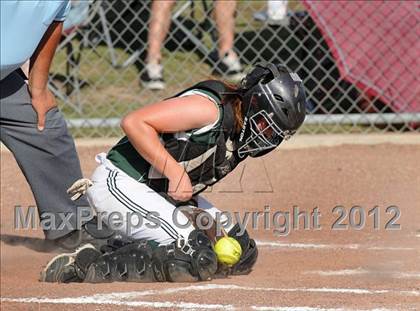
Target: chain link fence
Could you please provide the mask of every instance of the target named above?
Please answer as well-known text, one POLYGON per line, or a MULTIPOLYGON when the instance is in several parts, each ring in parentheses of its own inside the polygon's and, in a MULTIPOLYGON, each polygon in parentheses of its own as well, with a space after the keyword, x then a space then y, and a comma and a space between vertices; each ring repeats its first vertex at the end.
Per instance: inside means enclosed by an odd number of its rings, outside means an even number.
MULTIPOLYGON (((404 131, 420 132, 419 78, 420 74, 419 63, 419 7, 416 1, 361 1, 287 1, 287 14, 273 13, 273 5, 281 11, 281 4, 270 1, 237 1, 234 20, 235 35, 233 49, 239 57, 244 73, 259 61, 280 62, 299 74, 306 87, 308 99, 308 116, 302 131, 308 133, 404 131)), ((57 52, 50 79, 50 88, 55 94, 74 134, 85 137, 104 137, 120 135, 119 120, 126 113, 140 107, 171 96, 201 80, 212 78, 228 79, 220 64, 219 50, 221 34, 215 20, 215 1, 177 1, 171 11, 171 24, 161 51, 165 88, 159 91, 147 89, 141 84, 140 77, 145 70, 148 48, 148 38, 152 6, 150 1, 102 1, 72 0, 72 8, 65 25, 65 34, 57 52)))

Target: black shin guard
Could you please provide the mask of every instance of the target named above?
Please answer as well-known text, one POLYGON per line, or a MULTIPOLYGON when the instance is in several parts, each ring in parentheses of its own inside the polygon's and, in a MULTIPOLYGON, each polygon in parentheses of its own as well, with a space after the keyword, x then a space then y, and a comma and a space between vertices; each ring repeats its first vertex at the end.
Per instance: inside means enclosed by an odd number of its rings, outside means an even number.
POLYGON ((90 266, 86 274, 85 282, 94 283, 99 283, 117 281, 142 282, 151 282, 155 281, 153 274, 151 262, 152 252, 152 248, 147 241, 138 241, 126 245, 116 250, 106 253, 101 256, 92 264, 90 266))
POLYGON ((178 241, 168 245, 162 246, 157 246, 153 242, 143 241, 132 242, 128 244, 123 243, 121 247, 114 242, 106 248, 106 252, 94 261, 88 268, 84 281, 92 283, 99 283, 117 281, 146 282, 160 281, 181 282, 193 282, 211 279, 217 269, 217 258, 212 248, 212 244, 206 235, 201 230, 194 230, 189 236, 187 241, 183 241, 182 245, 178 245, 178 241))
POLYGON ((207 280, 211 279, 217 269, 217 258, 212 248, 211 243, 207 236, 201 230, 194 230, 190 235, 187 241, 183 245, 179 245, 175 242, 169 245, 159 247, 154 251, 152 261, 153 269, 156 280, 160 281, 181 282, 193 282, 207 280))

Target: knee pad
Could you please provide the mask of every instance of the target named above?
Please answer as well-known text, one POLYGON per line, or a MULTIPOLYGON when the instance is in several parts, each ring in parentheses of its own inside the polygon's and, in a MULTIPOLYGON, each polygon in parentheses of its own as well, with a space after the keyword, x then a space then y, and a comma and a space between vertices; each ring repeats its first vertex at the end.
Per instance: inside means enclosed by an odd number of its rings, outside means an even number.
POLYGON ((206 235, 200 230, 194 230, 189 236, 187 241, 179 246, 177 242, 164 246, 160 246, 154 251, 152 261, 153 270, 156 280, 160 281, 181 282, 192 282, 208 280, 214 275, 217 269, 217 258, 212 248, 212 244, 206 235))
POLYGON ((215 253, 212 249, 205 248, 201 248, 193 254, 192 258, 193 258, 192 262, 194 270, 198 275, 200 280, 204 281, 211 280, 213 276, 217 270, 217 257, 215 253))
POLYGON ((237 224, 228 232, 228 236, 235 238, 239 243, 242 249, 242 254, 240 259, 238 263, 233 266, 230 270, 230 273, 236 275, 249 274, 255 264, 258 257, 258 250, 256 244, 254 240, 250 238, 248 232, 245 230, 243 234, 239 235, 241 229, 239 225, 237 224))
POLYGON ((185 253, 180 249, 178 249, 174 241, 174 243, 167 245, 158 247, 153 254, 152 260, 152 264, 154 275, 156 280, 160 282, 168 281, 173 282, 193 282, 198 281, 198 277, 193 273, 193 269, 191 262, 190 255, 185 253))
POLYGON ((206 234, 201 230, 195 229, 197 230, 192 231, 189 236, 188 238, 187 245, 191 246, 193 249, 204 248, 208 248, 212 249, 212 244, 210 240, 206 234))

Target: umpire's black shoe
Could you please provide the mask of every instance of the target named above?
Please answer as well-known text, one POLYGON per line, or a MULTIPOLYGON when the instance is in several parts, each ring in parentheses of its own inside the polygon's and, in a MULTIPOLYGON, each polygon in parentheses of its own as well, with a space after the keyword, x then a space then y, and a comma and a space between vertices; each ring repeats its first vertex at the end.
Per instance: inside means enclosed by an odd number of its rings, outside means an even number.
POLYGON ((79 248, 73 253, 66 253, 58 255, 52 258, 41 272, 40 279, 41 282, 59 282, 63 283, 76 282, 83 282, 87 271, 90 265, 99 258, 102 253, 96 249, 92 244, 86 244, 79 248))
POLYGON ((60 238, 55 240, 56 245, 67 250, 74 251, 79 247, 87 243, 91 244, 98 249, 102 246, 107 244, 107 240, 113 236, 115 232, 110 229, 102 222, 100 227, 96 218, 95 218, 82 225, 81 230, 75 230, 64 236, 60 238))

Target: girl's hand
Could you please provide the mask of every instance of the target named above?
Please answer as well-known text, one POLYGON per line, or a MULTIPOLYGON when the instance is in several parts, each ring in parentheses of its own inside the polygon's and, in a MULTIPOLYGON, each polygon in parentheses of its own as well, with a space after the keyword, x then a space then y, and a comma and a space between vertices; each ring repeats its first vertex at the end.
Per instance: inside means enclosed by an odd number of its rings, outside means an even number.
POLYGON ((182 167, 173 177, 168 177, 169 181, 168 194, 170 196, 174 199, 178 201, 185 202, 190 200, 192 196, 192 187, 190 179, 188 175, 182 167))

